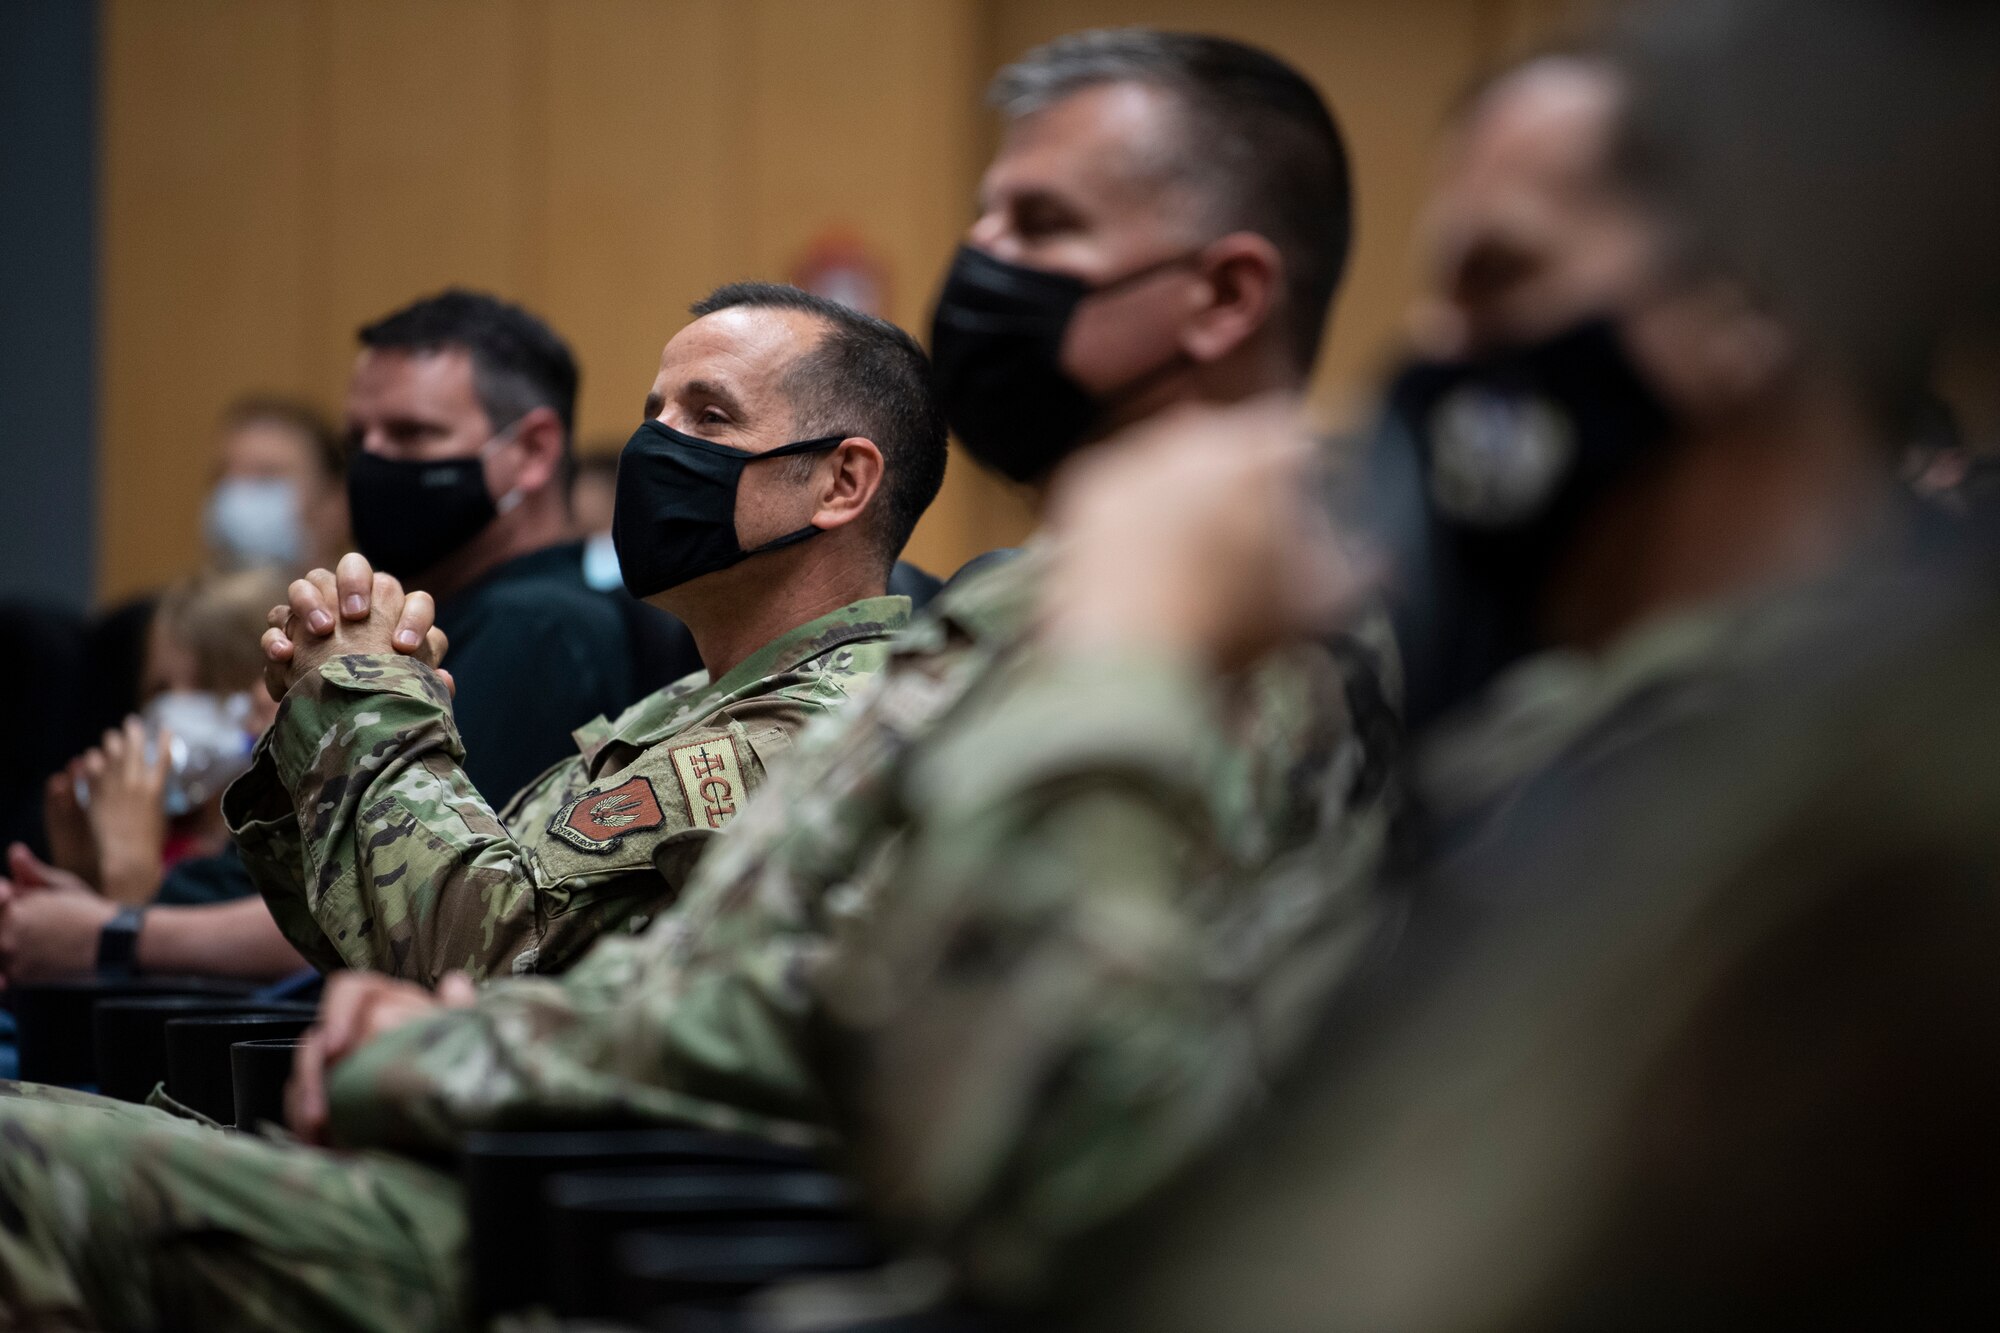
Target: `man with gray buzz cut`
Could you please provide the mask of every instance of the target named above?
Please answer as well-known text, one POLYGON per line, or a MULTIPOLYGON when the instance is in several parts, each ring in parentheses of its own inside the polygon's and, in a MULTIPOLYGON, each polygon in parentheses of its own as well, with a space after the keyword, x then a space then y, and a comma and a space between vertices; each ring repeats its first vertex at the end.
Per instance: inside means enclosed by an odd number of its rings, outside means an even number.
POLYGON ((1176 109, 1160 129, 1177 141, 1160 146, 1152 166, 1166 182, 1178 182, 1176 202, 1187 207, 1191 231, 1220 233, 1243 227, 1271 239, 1285 255, 1285 300, 1279 323, 1303 365, 1311 366, 1348 256, 1350 214, 1344 145, 1315 94, 1274 58, 1248 47, 1185 33, 1138 29, 1088 31, 1056 40, 999 71, 986 100, 1013 125, 1087 90, 1134 84, 1170 91, 1176 109))

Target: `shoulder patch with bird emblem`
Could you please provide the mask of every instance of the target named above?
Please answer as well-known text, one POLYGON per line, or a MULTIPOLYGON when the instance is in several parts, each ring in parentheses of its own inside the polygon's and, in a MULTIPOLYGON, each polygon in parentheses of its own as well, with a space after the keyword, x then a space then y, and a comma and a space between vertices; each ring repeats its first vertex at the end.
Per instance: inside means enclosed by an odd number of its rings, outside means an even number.
POLYGON ((586 791, 566 804, 554 816, 549 827, 552 834, 580 850, 595 853, 613 852, 624 835, 650 830, 665 823, 665 816, 649 778, 636 776, 606 791, 586 791))

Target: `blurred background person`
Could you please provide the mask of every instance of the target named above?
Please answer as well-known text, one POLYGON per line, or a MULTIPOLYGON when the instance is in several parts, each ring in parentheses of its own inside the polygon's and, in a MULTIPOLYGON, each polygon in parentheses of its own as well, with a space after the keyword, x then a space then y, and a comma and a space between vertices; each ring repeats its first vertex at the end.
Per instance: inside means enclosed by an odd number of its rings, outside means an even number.
MULTIPOLYGON (((8 655, 20 677, 5 693, 20 703, 21 715, 8 729, 14 740, 0 766, 0 839, 51 851, 30 793, 40 787, 50 769, 109 727, 118 726, 157 692, 146 677, 162 651, 156 621, 163 594, 148 592, 89 617, 50 608, 0 608, 4 631, 30 640, 8 655)), ((203 565, 215 571, 266 569, 290 578, 348 549, 343 454, 333 427, 309 404, 278 396, 253 394, 227 407, 218 425, 215 481, 202 510, 203 565)), ((193 585, 177 585, 183 599, 193 585)))
POLYGON ((142 689, 143 713, 131 716, 48 780, 44 800, 51 860, 120 904, 203 901, 246 896, 251 884, 232 855, 220 816, 220 792, 248 765, 249 751, 277 711, 263 683, 261 652, 245 650, 245 632, 259 636, 274 597, 282 601, 287 579, 271 569, 194 576, 166 592, 151 620, 142 689))
POLYGON ((222 790, 248 766, 251 749, 277 713, 263 680, 264 659, 257 642, 274 599, 283 600, 287 579, 272 569, 253 569, 193 576, 164 593, 149 628, 144 709, 47 780, 44 803, 52 858, 45 862, 20 841, 11 845, 0 885, 0 975, 13 982, 89 972, 103 959, 147 971, 206 971, 272 981, 304 966, 270 921, 219 814, 222 790), (220 902, 245 929, 202 929, 215 918, 178 910, 220 902))
MULTIPOLYGON (((249 395, 231 404, 218 421, 215 481, 202 510, 203 567, 220 571, 265 568, 292 578, 346 551, 348 539, 343 450, 331 424, 308 403, 274 395, 249 395)), ((160 596, 149 592, 104 612, 91 626, 89 654, 95 679, 109 688, 96 691, 99 708, 109 716, 90 719, 100 724, 126 715, 151 695, 144 673, 153 652, 150 628, 160 596)))
POLYGON ((616 551, 611 538, 620 442, 617 446, 603 445, 593 451, 580 453, 570 485, 570 505, 575 527, 583 542, 584 581, 601 592, 616 592, 623 588, 616 551))
POLYGON ((222 569, 268 566, 293 576, 313 567, 327 567, 349 548, 344 454, 337 433, 323 415, 306 403, 277 396, 250 396, 233 403, 225 412, 220 427, 220 462, 216 481, 203 510, 203 533, 210 563, 222 569))

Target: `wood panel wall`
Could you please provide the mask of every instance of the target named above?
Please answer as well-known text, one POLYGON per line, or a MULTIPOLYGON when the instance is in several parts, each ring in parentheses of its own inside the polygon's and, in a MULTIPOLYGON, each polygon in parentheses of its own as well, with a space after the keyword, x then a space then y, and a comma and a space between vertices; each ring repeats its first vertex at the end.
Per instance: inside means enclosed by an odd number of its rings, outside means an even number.
MULTIPOLYGON (((197 560, 199 504, 212 478, 212 423, 226 402, 248 390, 295 392, 336 410, 360 322, 454 282, 492 289, 541 311, 573 344, 585 369, 578 435, 587 444, 621 441, 635 421, 661 346, 699 295, 733 277, 784 277, 813 238, 834 227, 857 234, 887 265, 892 317, 919 330, 993 138, 978 95, 990 72, 1031 44, 1079 26, 1142 21, 1220 31, 1266 44, 1299 64, 1326 89, 1350 135, 1362 199, 1358 251, 1320 381, 1329 404, 1362 387, 1389 348, 1415 273, 1408 235, 1446 105, 1478 68, 1546 26, 1561 0, 693 0, 103 0, 99 591, 108 600, 157 585, 197 560)), ((940 573, 980 550, 1017 540, 1029 522, 1022 500, 960 459, 909 554, 940 573)))

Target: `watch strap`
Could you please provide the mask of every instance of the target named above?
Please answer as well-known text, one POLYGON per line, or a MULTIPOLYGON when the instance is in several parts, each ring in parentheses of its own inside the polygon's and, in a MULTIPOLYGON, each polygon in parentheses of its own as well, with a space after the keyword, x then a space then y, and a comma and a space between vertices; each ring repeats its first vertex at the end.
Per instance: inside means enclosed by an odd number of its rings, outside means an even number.
POLYGON ((143 908, 128 906, 121 908, 100 930, 97 955, 97 968, 100 974, 116 976, 130 976, 136 973, 136 956, 138 939, 144 915, 143 908))

